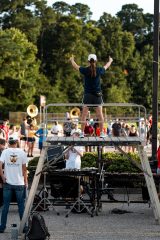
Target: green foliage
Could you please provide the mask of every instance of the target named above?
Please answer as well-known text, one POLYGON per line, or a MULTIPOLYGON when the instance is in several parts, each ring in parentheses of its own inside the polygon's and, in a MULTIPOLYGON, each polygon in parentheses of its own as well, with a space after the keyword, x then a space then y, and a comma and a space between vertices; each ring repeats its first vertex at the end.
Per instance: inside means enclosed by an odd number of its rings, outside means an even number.
POLYGON ((96 152, 91 152, 93 153, 87 152, 89 153, 85 153, 81 159, 81 166, 82 168, 89 167, 96 167, 96 161, 98 157, 98 156, 96 152))
POLYGON ((90 20, 92 13, 87 5, 79 3, 70 5, 62 1, 55 2, 52 7, 48 7, 45 0, 40 1, 32 0, 17 0, 13 1, 5 0, 1 0, 0 9, 0 19, 1 23, 0 38, 0 101, 5 111, 22 110, 31 102, 37 104, 40 94, 47 96, 47 103, 60 102, 81 102, 83 91, 83 82, 82 77, 79 72, 74 71, 69 61, 69 57, 73 54, 77 63, 81 65, 87 66, 87 57, 89 53, 96 53, 98 57, 98 64, 102 66, 106 63, 110 54, 114 60, 111 67, 106 72, 102 79, 102 86, 104 102, 133 102, 144 105, 149 110, 152 104, 152 62, 153 20, 153 14, 144 14, 142 9, 135 4, 125 4, 122 8, 114 17, 107 13, 103 13, 98 21, 90 20))
POLYGON ((87 5, 79 3, 75 3, 75 4, 71 6, 71 14, 72 14, 78 17, 84 21, 89 20, 90 20, 92 13, 90 10, 90 9, 87 5))
POLYGON ((0 30, 0 46, 1 44, 0 53, 0 77, 1 89, 0 96, 2 100, 1 105, 2 103, 1 109, 5 108, 5 111, 10 109, 13 111, 21 109, 22 106, 26 106, 33 102, 33 99, 36 92, 36 86, 37 82, 41 76, 39 72, 40 63, 36 58, 37 50, 36 46, 29 42, 25 35, 19 30, 14 28, 10 28, 12 29, 0 30))
POLYGON ((104 160, 105 167, 105 171, 110 172, 114 172, 123 173, 121 172, 133 173, 140 172, 140 171, 135 165, 134 167, 133 163, 128 159, 131 158, 136 161, 139 162, 140 160, 138 156, 139 155, 133 154, 128 154, 129 158, 126 157, 128 156, 125 156, 119 153, 107 153, 104 155, 105 161, 104 160))
MULTIPOLYGON (((139 163, 140 163, 139 155, 130 153, 128 154, 129 158, 126 156, 121 155, 123 154, 111 152, 107 152, 107 153, 102 154, 102 160, 104 164, 104 170, 107 172, 116 172, 120 173, 124 172, 131 173, 137 173, 141 171, 135 166, 132 163, 129 159, 130 158, 131 158, 139 163)), ((81 168, 89 168, 96 167, 96 161, 98 160, 98 156, 97 152, 86 152, 81 159, 81 168)), ((35 158, 30 161, 29 160, 28 168, 29 172, 32 172, 33 168, 36 167, 39 159, 39 157, 35 157, 35 158)))
POLYGON ((28 162, 28 167, 27 168, 28 170, 32 170, 33 168, 37 166, 39 159, 39 157, 36 157, 34 158, 28 162))
MULTIPOLYGON (((129 159, 130 158, 138 162, 140 162, 138 155, 134 154, 128 154, 129 158, 126 157, 128 156, 125 156, 119 153, 107 152, 102 155, 102 160, 104 164, 104 170, 108 172, 118 172, 120 173, 124 172, 133 173, 140 172, 140 170, 135 166, 132 163, 129 159)), ((85 153, 83 157, 82 158, 82 168, 87 167, 96 167, 96 162, 98 158, 98 157, 97 153, 93 152, 94 153, 85 153)))

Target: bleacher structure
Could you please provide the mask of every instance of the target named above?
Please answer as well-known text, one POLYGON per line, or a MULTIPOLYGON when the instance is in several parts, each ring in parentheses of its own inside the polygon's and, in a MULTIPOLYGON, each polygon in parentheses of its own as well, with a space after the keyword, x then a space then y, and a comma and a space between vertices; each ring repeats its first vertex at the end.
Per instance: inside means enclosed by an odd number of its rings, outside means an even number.
MULTIPOLYGON (((44 144, 39 160, 34 177, 26 204, 24 213, 23 218, 20 224, 19 232, 19 236, 22 236, 23 229, 28 219, 33 203, 34 199, 38 186, 41 174, 43 172, 45 165, 45 161, 47 153, 48 148, 52 146, 59 145, 65 146, 63 154, 65 154, 65 152, 69 146, 95 146, 99 147, 106 146, 113 146, 122 151, 122 146, 136 146, 141 162, 140 166, 138 166, 142 171, 144 175, 151 203, 151 204, 156 222, 160 223, 160 204, 155 184, 147 155, 144 146, 145 144, 144 139, 140 135, 136 137, 119 137, 107 136, 103 138, 98 137, 94 137, 74 138, 73 136, 67 137, 53 135, 55 136, 47 136, 46 142, 44 144)), ((139 115, 132 119, 132 122, 136 122, 136 121, 140 123, 140 119, 142 119, 142 114, 145 123, 146 117, 146 111, 144 107, 140 105, 134 104, 111 103, 109 104, 103 104, 103 107, 108 108, 113 107, 133 108, 137 109, 138 114, 139 115)), ((53 104, 50 104, 44 107, 43 120, 48 129, 48 124, 53 122, 58 119, 48 119, 47 115, 49 108, 53 108, 57 109, 58 107, 62 107, 66 109, 70 109, 77 106, 80 108, 84 106, 81 104, 71 104, 57 103, 53 104)), ((89 107, 97 107, 94 105, 89 105, 89 107)))

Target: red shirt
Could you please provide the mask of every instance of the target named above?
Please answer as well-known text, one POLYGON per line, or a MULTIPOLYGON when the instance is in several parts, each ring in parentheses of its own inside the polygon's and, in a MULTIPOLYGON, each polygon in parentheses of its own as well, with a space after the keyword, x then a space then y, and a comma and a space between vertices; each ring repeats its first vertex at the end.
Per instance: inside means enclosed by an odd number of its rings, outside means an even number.
POLYGON ((4 130, 6 136, 6 140, 8 140, 9 128, 7 125, 0 125, 0 128, 4 130))
POLYGON ((84 131, 84 133, 88 135, 92 135, 94 131, 94 128, 90 125, 86 125, 84 131))
MULTIPOLYGON (((96 129, 96 136, 100 136, 100 128, 98 126, 96 129)), ((106 128, 103 128, 103 133, 107 134, 106 133, 106 128)))

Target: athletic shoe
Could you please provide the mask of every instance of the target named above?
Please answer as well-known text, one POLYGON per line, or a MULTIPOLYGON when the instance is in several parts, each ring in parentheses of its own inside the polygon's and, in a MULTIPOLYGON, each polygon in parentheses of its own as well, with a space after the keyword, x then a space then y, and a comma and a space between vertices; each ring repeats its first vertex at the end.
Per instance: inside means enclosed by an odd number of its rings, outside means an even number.
POLYGON ((79 138, 84 138, 84 132, 81 132, 79 136, 79 138))
POLYGON ((106 136, 107 135, 103 132, 100 133, 100 138, 105 138, 106 136))
POLYGON ((4 233, 5 229, 1 229, 0 227, 0 233, 4 233))

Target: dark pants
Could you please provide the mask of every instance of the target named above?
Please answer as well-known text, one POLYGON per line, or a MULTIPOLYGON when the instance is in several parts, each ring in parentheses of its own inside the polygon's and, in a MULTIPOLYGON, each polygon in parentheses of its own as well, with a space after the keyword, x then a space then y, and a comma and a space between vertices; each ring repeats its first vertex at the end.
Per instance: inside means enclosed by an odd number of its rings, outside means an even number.
POLYGON ((23 185, 18 186, 16 185, 12 185, 5 183, 3 186, 3 205, 2 210, 1 221, 0 230, 5 230, 7 221, 7 217, 10 204, 12 197, 13 190, 15 193, 18 206, 18 210, 20 218, 21 219, 22 219, 24 211, 25 193, 25 186, 23 185))

